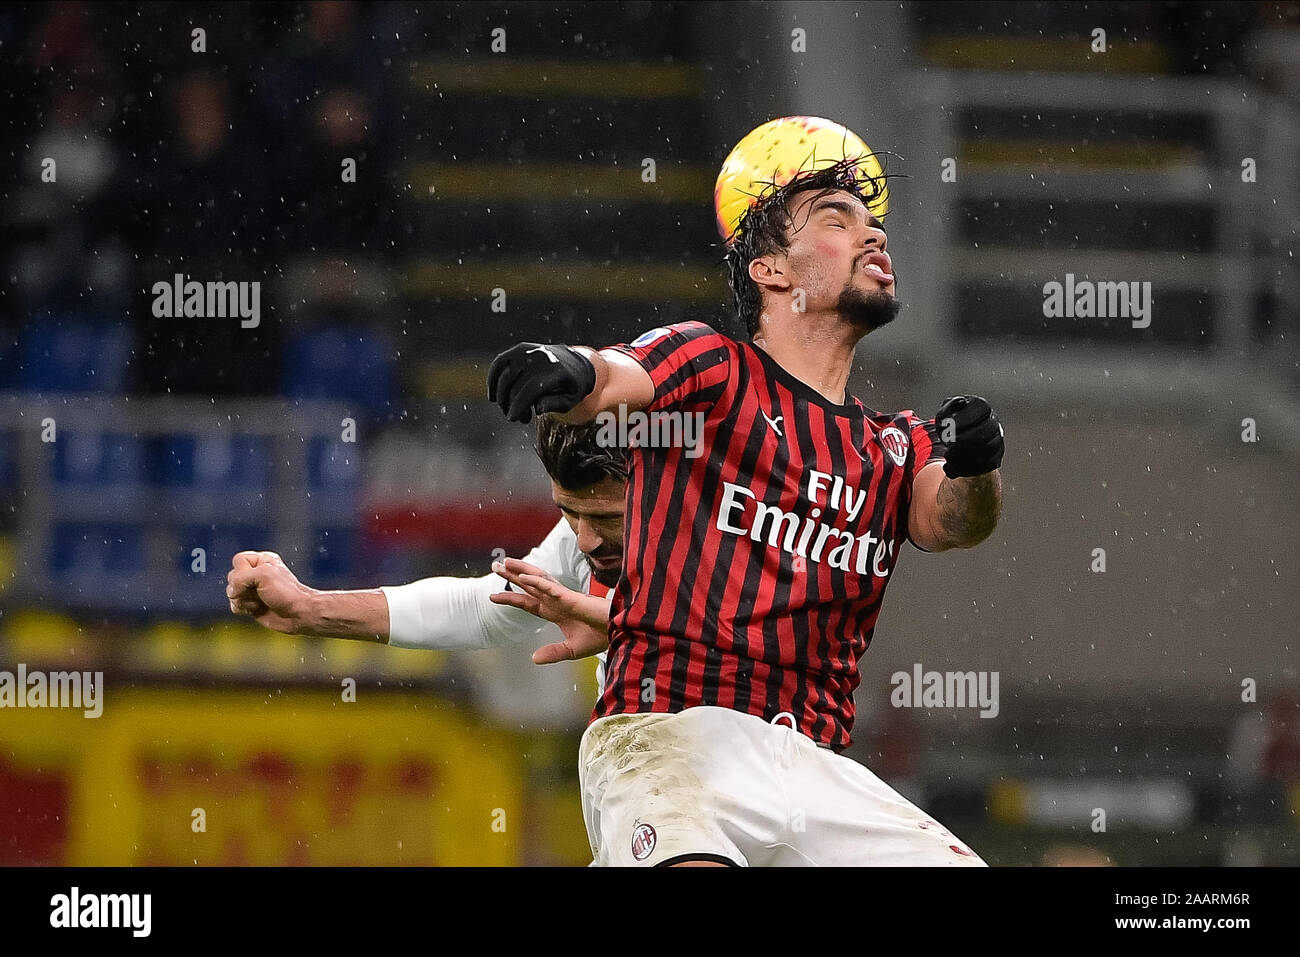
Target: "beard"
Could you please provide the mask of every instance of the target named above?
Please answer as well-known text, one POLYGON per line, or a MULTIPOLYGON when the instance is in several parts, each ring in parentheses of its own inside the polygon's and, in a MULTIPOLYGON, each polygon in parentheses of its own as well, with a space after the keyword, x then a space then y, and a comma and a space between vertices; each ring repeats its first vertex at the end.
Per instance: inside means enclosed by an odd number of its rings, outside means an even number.
MULTIPOLYGON (((622 571, 621 565, 615 569, 607 569, 599 567, 591 560, 593 556, 584 556, 590 569, 592 578, 604 587, 613 588, 617 586, 621 577, 622 571)), ((604 559, 617 556, 621 558, 621 551, 616 553, 606 554, 597 553, 595 557, 599 559, 604 559)))
POLYGON ((836 311, 844 320, 861 329, 864 335, 889 323, 897 316, 902 306, 901 302, 888 291, 884 289, 862 290, 851 282, 841 293, 836 305, 836 311))

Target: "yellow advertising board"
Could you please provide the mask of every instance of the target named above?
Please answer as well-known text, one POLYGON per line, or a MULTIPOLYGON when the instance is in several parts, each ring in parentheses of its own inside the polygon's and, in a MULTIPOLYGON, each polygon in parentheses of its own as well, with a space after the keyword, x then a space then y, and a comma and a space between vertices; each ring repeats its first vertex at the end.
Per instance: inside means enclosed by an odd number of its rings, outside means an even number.
POLYGON ((339 693, 316 690, 196 690, 191 688, 116 690, 106 687, 102 717, 89 719, 75 709, 32 708, 0 710, 0 793, 0 862, 88 865, 510 865, 520 863, 524 824, 524 766, 517 739, 426 695, 360 692, 356 702, 344 702, 339 693))

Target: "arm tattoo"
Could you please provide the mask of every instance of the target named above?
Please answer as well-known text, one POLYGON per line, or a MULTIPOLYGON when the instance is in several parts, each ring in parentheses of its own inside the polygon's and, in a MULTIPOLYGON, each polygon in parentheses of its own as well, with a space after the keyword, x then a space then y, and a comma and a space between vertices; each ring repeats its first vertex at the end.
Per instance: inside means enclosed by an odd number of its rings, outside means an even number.
POLYGON ((953 479, 945 476, 938 488, 938 519, 945 543, 951 547, 966 548, 974 546, 988 537, 996 526, 1001 511, 1001 487, 1000 474, 996 471, 982 475, 953 479))

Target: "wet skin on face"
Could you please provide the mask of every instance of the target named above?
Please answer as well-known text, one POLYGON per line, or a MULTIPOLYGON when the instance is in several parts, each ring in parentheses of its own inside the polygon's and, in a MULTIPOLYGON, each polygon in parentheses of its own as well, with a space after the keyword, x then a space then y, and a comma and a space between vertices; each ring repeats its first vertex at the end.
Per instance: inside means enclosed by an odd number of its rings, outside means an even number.
POLYGON ((897 314, 898 304, 894 296, 894 267, 887 251, 887 236, 881 223, 855 195, 837 189, 828 193, 810 192, 796 196, 789 236, 789 247, 781 257, 793 283, 805 291, 807 312, 833 308, 846 319, 870 330, 886 324, 897 314))
POLYGON ((584 553, 595 580, 606 587, 616 587, 622 572, 626 484, 616 479, 607 477, 595 485, 572 491, 552 482, 553 499, 577 537, 578 548, 584 553))

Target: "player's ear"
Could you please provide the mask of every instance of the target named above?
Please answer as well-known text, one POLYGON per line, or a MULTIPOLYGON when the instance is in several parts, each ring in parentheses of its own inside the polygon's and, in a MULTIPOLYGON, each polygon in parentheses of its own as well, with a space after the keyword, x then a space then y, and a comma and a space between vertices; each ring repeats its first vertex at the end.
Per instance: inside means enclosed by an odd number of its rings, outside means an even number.
POLYGON ((756 258, 750 261, 748 271, 750 278, 761 288, 776 290, 782 290, 788 288, 791 283, 774 256, 770 255, 756 258))

